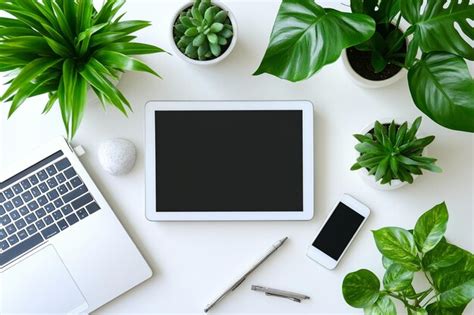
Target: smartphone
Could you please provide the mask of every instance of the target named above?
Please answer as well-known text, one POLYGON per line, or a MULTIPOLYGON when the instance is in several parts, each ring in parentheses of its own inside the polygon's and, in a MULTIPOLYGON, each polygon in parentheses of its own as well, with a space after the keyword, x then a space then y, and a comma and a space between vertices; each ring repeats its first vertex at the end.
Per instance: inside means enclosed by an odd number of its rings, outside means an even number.
POLYGON ((333 209, 321 228, 312 244, 308 247, 307 256, 328 269, 334 269, 340 260, 370 214, 370 209, 366 206, 351 196, 344 194, 340 202, 333 209))

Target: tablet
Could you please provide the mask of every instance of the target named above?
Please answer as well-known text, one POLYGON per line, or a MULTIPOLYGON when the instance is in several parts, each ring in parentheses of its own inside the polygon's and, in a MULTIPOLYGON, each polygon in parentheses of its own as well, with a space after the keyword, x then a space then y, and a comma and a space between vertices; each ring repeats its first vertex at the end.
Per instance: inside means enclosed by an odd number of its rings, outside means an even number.
POLYGON ((153 221, 200 221, 255 220, 309 220, 313 217, 314 199, 313 122, 313 104, 308 101, 209 101, 189 102, 151 101, 146 106, 146 217, 153 221))

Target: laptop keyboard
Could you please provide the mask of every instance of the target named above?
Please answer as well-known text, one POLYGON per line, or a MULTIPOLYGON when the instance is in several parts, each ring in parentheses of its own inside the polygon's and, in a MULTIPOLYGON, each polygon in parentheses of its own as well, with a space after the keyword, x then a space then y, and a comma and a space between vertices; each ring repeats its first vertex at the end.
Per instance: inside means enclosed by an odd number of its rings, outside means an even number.
POLYGON ((71 165, 70 161, 65 157, 61 150, 30 167, 4 182, 0 184, 0 267, 6 264, 40 244, 44 241, 54 236, 99 210, 100 208, 79 176, 71 165))

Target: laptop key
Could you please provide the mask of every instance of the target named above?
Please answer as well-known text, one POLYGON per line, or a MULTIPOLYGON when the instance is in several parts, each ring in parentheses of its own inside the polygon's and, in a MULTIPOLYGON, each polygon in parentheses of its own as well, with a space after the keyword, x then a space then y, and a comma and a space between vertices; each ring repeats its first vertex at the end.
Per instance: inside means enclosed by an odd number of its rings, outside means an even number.
POLYGON ((20 240, 23 240, 28 237, 28 232, 27 234, 26 230, 20 230, 22 231, 18 232, 18 236, 20 240))
POLYGON ((17 194, 21 194, 19 193, 23 192, 23 190, 21 186, 19 185, 21 184, 17 184, 12 187, 12 188, 16 195, 17 194))
POLYGON ((3 251, 2 255, 0 255, 0 266, 2 266, 6 264, 26 252, 35 247, 43 242, 43 237, 38 233, 33 236, 22 242, 16 246, 15 246, 3 251))
POLYGON ((48 199, 44 196, 42 196, 38 198, 37 201, 38 202, 40 206, 44 206, 47 202, 48 204, 48 199))
POLYGON ((3 240, 5 241, 0 241, 0 249, 2 250, 6 250, 9 246, 8 242, 6 241, 8 240, 3 240))
POLYGON ((61 171, 70 166, 71 164, 67 158, 65 158, 59 161, 60 162, 55 163, 55 165, 58 171, 61 171))
POLYGON ((64 203, 68 203, 73 200, 82 195, 88 191, 85 185, 83 185, 79 187, 63 196, 63 199, 64 203))
POLYGON ((26 223, 24 219, 21 219, 17 221, 16 220, 15 224, 17 228, 17 229, 21 229, 25 227, 26 227, 27 224, 26 223))
POLYGON ((17 208, 23 205, 24 203, 20 196, 16 196, 18 197, 13 198, 13 200, 12 200, 15 207, 17 207, 17 208))
POLYGON ((67 217, 66 218, 67 221, 69 225, 72 225, 78 222, 79 220, 77 216, 75 216, 77 215, 73 213, 67 217))
POLYGON ((42 183, 38 186, 42 193, 46 193, 49 189, 46 183, 42 183))
POLYGON ((62 184, 64 185, 59 186, 57 189, 60 194, 63 195, 68 192, 68 187, 67 189, 66 185, 62 184))
POLYGON ((58 174, 56 177, 57 182, 58 180, 58 183, 62 183, 66 181, 66 180, 65 176, 61 173, 62 174, 58 174))
POLYGON ((51 215, 46 216, 44 219, 43 219, 46 225, 49 225, 53 223, 54 221, 54 220, 51 215))
POLYGON ((67 224, 66 220, 63 219, 59 221, 58 220, 57 224, 61 231, 64 230, 69 227, 68 222, 67 224))
POLYGON ((36 222, 35 225, 39 231, 40 230, 43 229, 45 226, 44 222, 42 221, 44 220, 40 220, 36 222))
POLYGON ((11 219, 15 221, 16 220, 20 218, 21 217, 18 211, 16 210, 15 210, 11 212, 10 215, 11 219))
POLYGON ((46 210, 45 212, 44 208, 41 208, 39 209, 35 212, 37 217, 40 218, 44 217, 46 214, 46 210))
POLYGON ((29 177, 29 179, 32 185, 34 185, 38 184, 39 181, 36 175, 33 175, 29 177))
POLYGON ((3 203, 6 199, 4 195, 2 194, 4 193, 0 193, 0 203, 3 203))
POLYGON ((44 209, 49 213, 51 213, 54 209, 55 211, 55 206, 51 203, 50 203, 46 205, 45 204, 44 209))
POLYGON ((48 174, 49 175, 51 176, 56 174, 57 172, 57 171, 54 165, 51 165, 47 167, 46 170, 48 174))
POLYGON ((7 215, 3 215, 5 216, 0 217, 0 225, 1 223, 4 227, 5 226, 11 222, 11 220, 9 216, 7 215))
POLYGON ((28 208, 25 206, 24 206, 20 208, 19 211, 23 217, 24 216, 27 215, 29 212, 28 208))
POLYGON ((33 211, 39 208, 39 206, 37 202, 35 201, 31 201, 33 202, 28 203, 28 207, 30 211, 33 211))
POLYGON ((11 236, 7 239, 10 245, 12 246, 16 244, 16 242, 17 244, 19 240, 17 236, 15 235, 13 235, 11 236))
POLYGON ((28 214, 25 218, 27 223, 30 224, 36 221, 37 219, 36 215, 33 213, 28 214))
POLYGON ((46 239, 48 239, 60 232, 59 228, 55 225, 57 224, 54 224, 41 231, 42 236, 46 239))
POLYGON ((71 167, 64 171, 64 175, 69 179, 75 176, 76 174, 75 170, 71 167))
POLYGON ((31 186, 30 181, 29 183, 28 179, 26 179, 20 182, 20 183, 23 189, 26 190, 30 188, 31 186))
MULTIPOLYGON (((30 191, 25 191, 27 192, 24 192, 21 196, 24 201, 27 202, 31 201, 33 198, 33 197, 30 191)), ((39 194, 39 189, 38 192, 39 194)))
POLYGON ((55 189, 51 190, 51 191, 47 193, 47 195, 50 201, 52 201, 59 197, 59 195, 56 189, 55 189))
POLYGON ((74 178, 71 181, 71 183, 74 188, 80 186, 82 183, 81 179, 78 176, 74 178))
POLYGON ((67 205, 61 208, 62 213, 65 215, 65 216, 71 213, 72 211, 73 213, 73 210, 71 206, 69 205, 67 205))
POLYGON ((47 179, 48 177, 48 175, 46 171, 44 170, 42 170, 38 172, 37 175, 40 181, 43 181, 47 179))
POLYGON ((17 230, 13 223, 9 225, 6 228, 7 233, 10 235, 16 232, 17 230))
POLYGON ((7 231, 6 233, 5 229, 0 229, 0 240, 3 240, 7 235, 7 231))
POLYGON ((4 215, 6 212, 6 211, 3 206, 0 205, 0 216, 4 215))
POLYGON ((14 193, 13 192, 10 188, 6 190, 5 189, 4 194, 7 199, 12 199, 10 198, 14 197, 14 193))
POLYGON ((88 193, 77 199, 71 203, 72 207, 76 210, 88 204, 93 201, 93 200, 92 196, 88 193))
POLYGON ((4 203, 4 209, 5 207, 6 211, 10 211, 14 209, 14 207, 12 203, 13 202, 7 201, 8 202, 4 203))
POLYGON ((34 187, 31 189, 31 193, 34 197, 38 197, 41 193, 39 188, 38 187, 34 187))
POLYGON ((78 209, 77 214, 78 216, 81 220, 88 216, 88 215, 87 211, 83 208, 79 210, 78 209))
POLYGON ((37 227, 36 229, 35 225, 32 225, 28 226, 26 230, 27 230, 28 234, 31 235, 37 232, 37 227))
POLYGON ((54 203, 55 207, 58 208, 59 208, 63 205, 65 204, 63 203, 62 199, 59 198, 55 200, 54 203))
POLYGON ((55 178, 51 178, 49 179, 48 179, 47 183, 48 185, 51 189, 56 187, 58 184, 57 180, 55 178))
POLYGON ((63 215, 60 210, 58 210, 52 213, 52 215, 53 217, 56 221, 62 218, 63 216, 63 215))

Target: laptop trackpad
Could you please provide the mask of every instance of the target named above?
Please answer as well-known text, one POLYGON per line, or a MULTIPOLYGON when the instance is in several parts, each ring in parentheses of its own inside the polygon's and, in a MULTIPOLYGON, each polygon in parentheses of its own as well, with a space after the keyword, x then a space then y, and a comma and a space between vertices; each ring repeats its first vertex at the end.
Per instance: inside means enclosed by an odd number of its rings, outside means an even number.
POLYGON ((0 274, 0 279, 3 287, 0 294, 0 314, 25 313, 60 314, 73 313, 79 313, 86 310, 88 307, 87 303, 53 246, 48 246, 32 256, 0 274))

